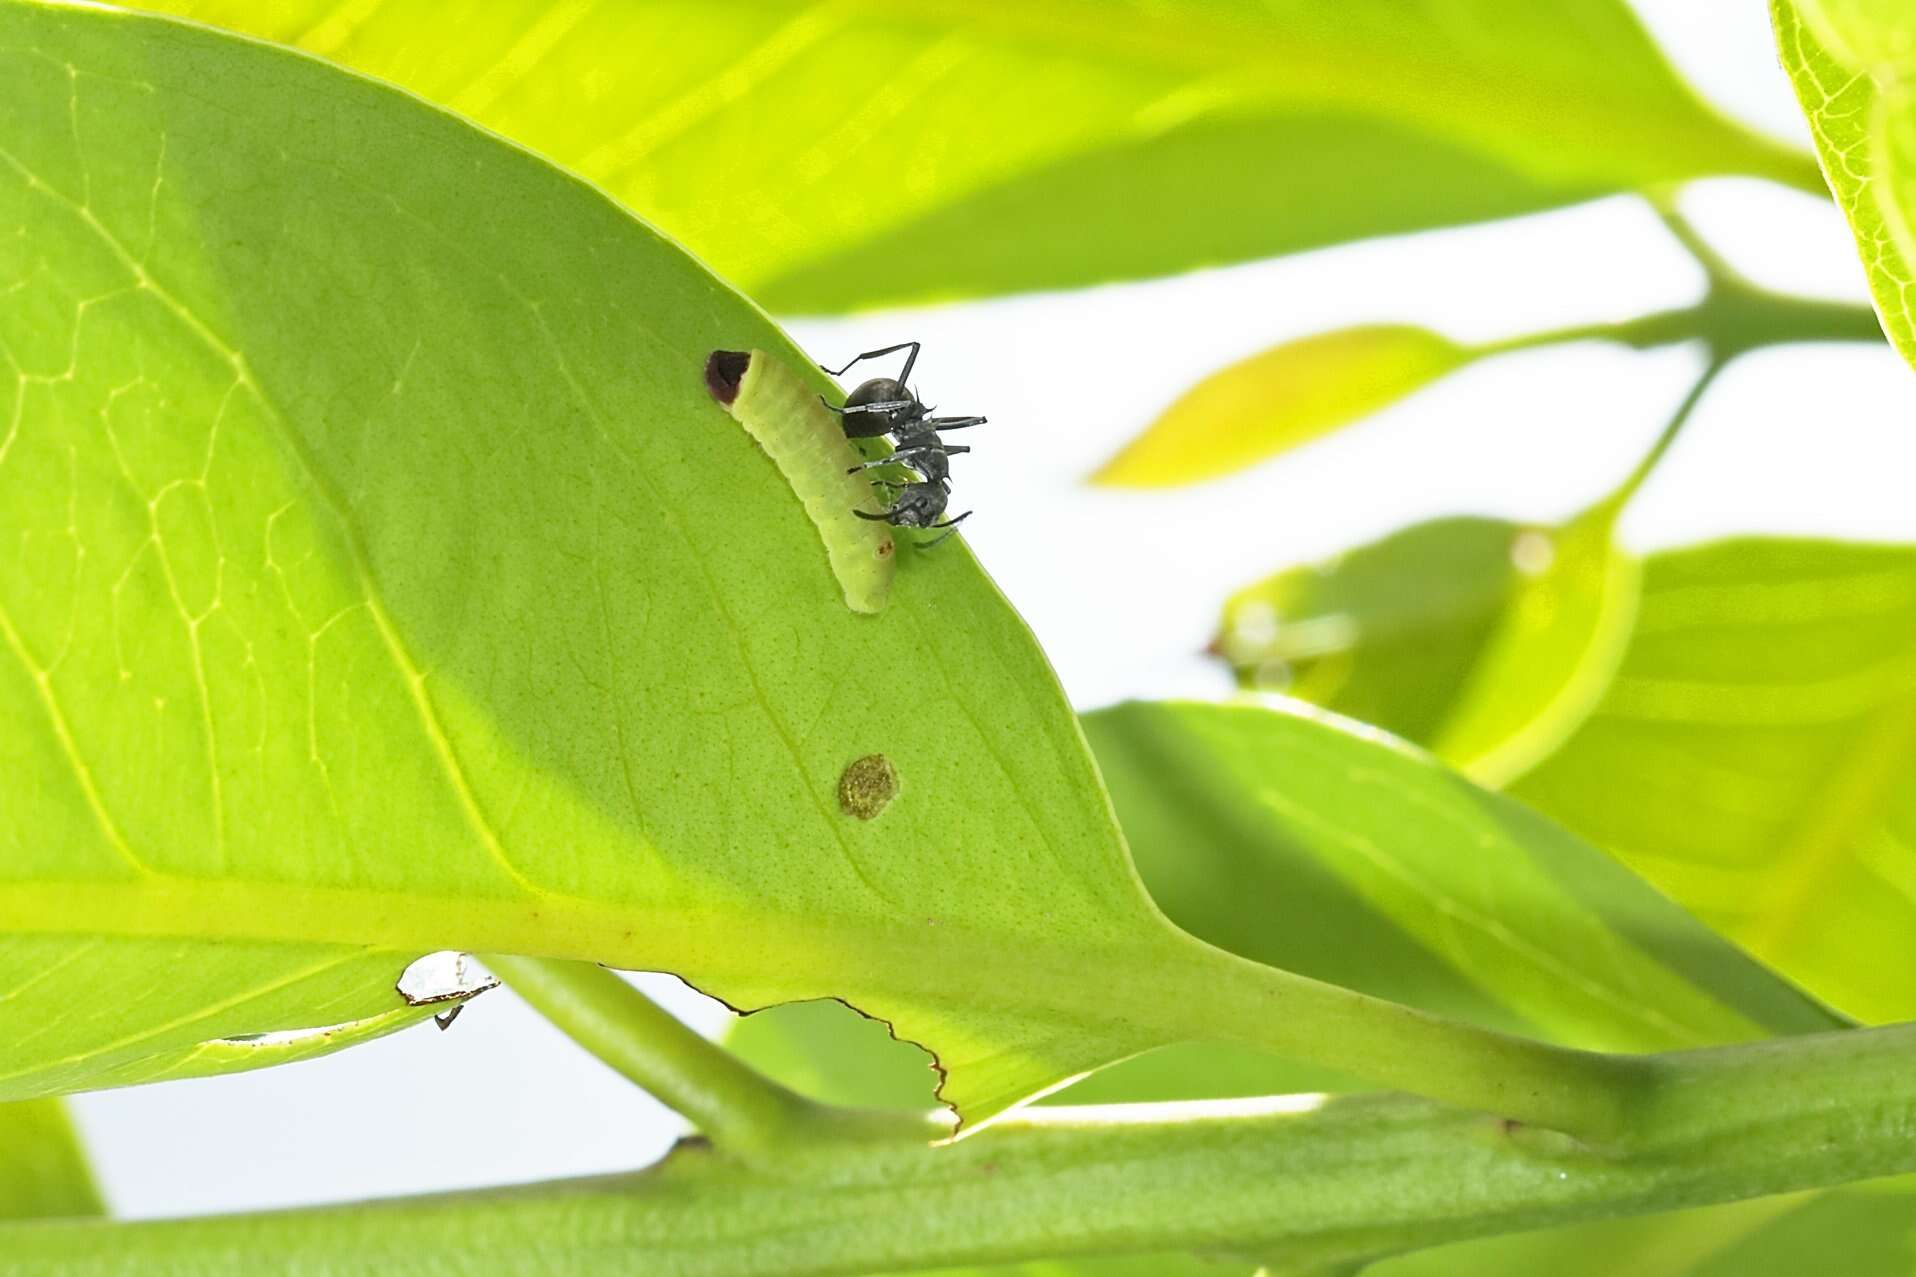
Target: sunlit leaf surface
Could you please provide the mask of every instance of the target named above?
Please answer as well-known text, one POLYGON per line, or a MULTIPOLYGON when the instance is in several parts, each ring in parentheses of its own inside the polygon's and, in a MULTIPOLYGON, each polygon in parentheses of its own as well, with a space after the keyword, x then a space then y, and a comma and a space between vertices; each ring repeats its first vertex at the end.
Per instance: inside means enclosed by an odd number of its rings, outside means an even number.
POLYGON ((1745 538, 1651 557, 1646 568, 1641 612, 1616 679, 1584 727, 1514 792, 1624 859, 1727 934, 1843 1011, 1872 1021, 1916 1016, 1916 708, 1916 548, 1745 538))
POLYGON ((597 182, 772 308, 814 312, 1155 275, 1370 236, 1501 216, 1709 174, 1747 173, 1821 189, 1810 159, 1738 128, 1698 102, 1620 0, 1452 0, 1416 5, 1352 5, 1339 0, 1180 0, 1151 4, 1064 0, 982 5, 935 0, 710 4, 699 0, 390 0, 376 4, 318 0, 177 0, 157 7, 286 42, 401 84, 524 143, 597 182))
POLYGON ((0 551, 14 568, 0 575, 0 987, 24 990, 4 1005, 0 1075, 30 1094, 261 1062, 319 1040, 209 1041, 339 1025, 347 1037, 390 1024, 403 957, 434 949, 538 953, 673 970, 738 1005, 839 994, 939 1052, 965 1114, 982 1117, 1061 1078, 1229 1017, 1205 1011, 1220 961, 1164 923, 1138 886, 1077 724, 1033 639, 957 542, 905 565, 882 617, 848 611, 805 511, 757 444, 709 397, 702 370, 712 348, 761 349, 809 365, 753 306, 592 188, 409 96, 284 50, 153 17, 9 2, 0 11, 0 551), (841 770, 874 752, 888 756, 902 788, 878 820, 853 820, 837 804, 841 770), (1084 972, 1112 980, 1087 1000, 1084 972))
MULTIPOLYGON (((1175 920, 1202 937, 1251 956, 1461 1018, 1580 1044, 1653 1048, 1718 1036, 1829 1028, 1833 1020, 1592 848, 1403 748, 1308 716, 1249 706, 1131 704, 1089 715, 1086 724, 1147 885, 1175 920)), ((752 1062, 810 1094, 840 1103, 923 1108, 931 1086, 924 1056, 834 1003, 779 1008, 735 1022, 728 1041, 752 1062)), ((1096 1073, 1046 1101, 1067 1104, 1235 1096, 1350 1087, 1350 1081, 1269 1057, 1187 1045, 1154 1052, 1096 1073)), ((1747 1204, 1676 1221, 1638 1220, 1484 1246, 1485 1272, 1555 1272, 1542 1263, 1525 1270, 1513 1257, 1564 1256, 1597 1242, 1626 1267, 1588 1271, 1638 1273, 1637 1261, 1675 1254, 1696 1235, 1724 1245, 1803 1200, 1782 1205, 1747 1204)), ((1166 1255, 1155 1272, 1249 1272, 1166 1255)), ((1033 1271, 1094 1277, 1114 1270, 1082 1261, 1033 1271)), ((1464 1265, 1411 1271, 1477 1272, 1464 1265)))
MULTIPOLYGON (((1870 1020, 1916 1015, 1916 811, 1909 802, 1916 766, 1916 548, 1746 538, 1651 557, 1644 568, 1635 618, 1610 682, 1567 737, 1512 791, 1619 857, 1741 943, 1846 1012, 1870 1020)), ((1481 663, 1494 623, 1520 574, 1498 557, 1500 544, 1526 556, 1524 529, 1482 520, 1447 520, 1416 526, 1323 567, 1292 569, 1233 598, 1219 647, 1249 683, 1289 681, 1293 694, 1427 741, 1439 739, 1481 663)), ((1586 606, 1588 594, 1559 605, 1586 606)))
POLYGON ((1887 335, 1907 360, 1916 365, 1916 9, 1901 0, 1772 0, 1772 13, 1782 57, 1810 125, 1828 182, 1852 227, 1874 301, 1887 335))
POLYGON ((1169 487, 1233 473, 1350 424, 1454 370, 1471 357, 1470 352, 1429 330, 1399 325, 1372 325, 1319 334, 1280 345, 1212 374, 1189 390, 1094 476, 1094 482, 1123 487, 1169 487))
MULTIPOLYGON (((1509 799, 1478 788, 1414 749, 1347 722, 1320 717, 1293 703, 1269 704, 1132 703, 1086 716, 1086 726, 1146 885, 1175 922, 1207 940, 1248 957, 1485 1026, 1597 1049, 1654 1050, 1837 1027, 1841 1021, 1723 941, 1613 860, 1509 799)), ((856 1025, 841 1008, 813 1004, 747 1017, 732 1038, 763 1066, 813 1094, 845 1103, 923 1104, 928 1086, 923 1054, 887 1041, 880 1025, 856 1025)), ((1246 1068, 1237 1054, 1186 1048, 1168 1070, 1148 1057, 1111 1068, 1063 1094, 1064 1100, 1179 1098, 1343 1085, 1343 1081, 1274 1061, 1246 1068)))
POLYGON ((1279 689, 1418 741, 1480 782, 1501 786, 1549 754, 1589 713, 1613 673, 1637 606, 1639 566, 1612 536, 1618 506, 1607 501, 1556 529, 1461 516, 1419 524, 1320 564, 1289 568, 1234 595, 1227 603, 1215 648, 1247 686, 1279 689))

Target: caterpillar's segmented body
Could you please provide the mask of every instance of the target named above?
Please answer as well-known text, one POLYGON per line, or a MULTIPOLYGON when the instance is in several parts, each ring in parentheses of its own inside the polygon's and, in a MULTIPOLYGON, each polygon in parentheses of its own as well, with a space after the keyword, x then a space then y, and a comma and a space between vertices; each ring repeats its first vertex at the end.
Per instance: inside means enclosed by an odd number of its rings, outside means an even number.
POLYGON ((879 613, 888 598, 895 561, 895 544, 887 525, 858 518, 853 510, 880 511, 866 479, 848 472, 862 460, 847 439, 841 421, 821 402, 814 388, 787 366, 760 350, 750 352, 716 351, 709 358, 705 375, 712 394, 765 450, 799 499, 820 537, 848 608, 861 613, 879 613))

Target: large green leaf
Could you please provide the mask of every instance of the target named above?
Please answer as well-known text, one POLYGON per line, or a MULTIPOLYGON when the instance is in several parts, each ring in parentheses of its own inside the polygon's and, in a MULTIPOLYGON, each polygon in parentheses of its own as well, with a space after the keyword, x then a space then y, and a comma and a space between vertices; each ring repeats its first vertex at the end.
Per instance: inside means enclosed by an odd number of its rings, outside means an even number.
MULTIPOLYGON (((1650 557, 1616 676, 1576 729, 1514 792, 1615 854, 1762 957, 1852 1015, 1885 1020, 1916 1014, 1916 956, 1906 938, 1916 931, 1916 818, 1906 798, 1916 759, 1916 548, 1748 538, 1650 557)), ((1241 593, 1229 603, 1219 649, 1248 684, 1288 681, 1294 694, 1428 742, 1440 740, 1520 577, 1509 556, 1526 557, 1526 529, 1489 520, 1442 520, 1405 530, 1322 568, 1291 569, 1241 593)))
POLYGON ((1499 787, 1533 766, 1566 738, 1595 706, 1617 665, 1637 607, 1639 564, 1612 536, 1621 501, 1613 497, 1555 529, 1466 516, 1418 524, 1325 563, 1288 568, 1230 597, 1214 648, 1250 687, 1274 687, 1414 739, 1479 782, 1499 787))
MULTIPOLYGON (((1288 701, 1265 704, 1132 703, 1088 715, 1085 723, 1146 884, 1173 920, 1208 941, 1254 959, 1457 1018, 1594 1049, 1651 1050, 1835 1028, 1841 1021, 1720 939, 1625 868, 1511 800, 1477 788, 1422 753, 1370 731, 1288 701)), ((928 1084, 923 1054, 887 1041, 880 1025, 857 1026, 840 1008, 811 1004, 752 1016, 732 1036, 757 1063, 817 1097, 845 1103, 923 1104, 928 1084)), ((1243 1069, 1235 1055, 1188 1048, 1177 1056, 1184 1073, 1141 1060, 1115 1066, 1064 1094, 1072 1100, 1190 1098, 1343 1083, 1272 1060, 1243 1069)))
MULTIPOLYGON (((1290 707, 1132 704, 1088 715, 1085 723, 1147 886, 1174 920, 1200 936, 1250 956, 1483 1024, 1542 1033, 1581 1045, 1660 1046, 1708 1038, 1829 1028, 1832 1019, 1589 846, 1400 746, 1290 707)), ((838 1103, 923 1108, 931 1090, 925 1056, 833 1003, 775 1008, 734 1023, 729 1042, 753 1063, 812 1096, 838 1103)), ((1110 1067, 1050 1098, 1064 1104, 1224 1097, 1349 1086, 1348 1081, 1290 1063, 1204 1045, 1166 1048, 1110 1067)), ((1606 1225, 1620 1237, 1662 1236, 1653 1220, 1606 1225)), ((1163 1256, 1165 1273, 1220 1271, 1198 1259, 1163 1256)), ((1756 1207, 1726 1208, 1719 1230, 1748 1214, 1756 1207)), ((1097 1264, 1080 1261, 1058 1273, 1102 1274, 1097 1264)))
POLYGON ((1743 538, 1653 557, 1647 563, 1639 622, 1615 680, 1584 728, 1514 791, 1635 867, 1718 928, 1840 1009, 1871 1021, 1916 1016, 1916 637, 1916 548, 1743 538))
POLYGON ((1772 0, 1772 13, 1782 58, 1808 120, 1827 179, 1855 234, 1873 300, 1889 338, 1906 359, 1916 365, 1916 182, 1916 11, 1901 0, 1772 0))
POLYGON ((338 0, 175 0, 154 6, 299 46, 414 89, 585 174, 775 308, 814 311, 1147 276, 1376 235, 1499 216, 1711 174, 1749 173, 1822 190, 1812 162, 1719 118, 1678 79, 1621 0, 1577 0, 1541 7, 1514 0, 1449 0, 1427 5, 1352 6, 1336 0, 1181 0, 1113 12, 1093 0, 987 5, 769 0, 719 6, 694 0, 482 0, 343 3, 338 0))
POLYGON ((1213 651, 1231 665, 1241 684, 1250 689, 1278 689, 1427 746, 1436 738, 1505 610, 1520 577, 1519 559, 1534 564, 1542 557, 1533 550, 1544 531, 1497 519, 1457 516, 1418 524, 1324 562, 1286 568, 1228 598, 1213 651))
POLYGON ((0 1221, 98 1214, 104 1209, 77 1137, 61 1102, 56 1098, 0 1104, 0 1221))
MULTIPOLYGON (((0 477, 8 572, 0 576, 0 737, 9 783, 0 818, 0 980, 15 982, 62 958, 139 1001, 138 1015, 59 1016, 57 1051, 33 1046, 66 984, 0 1031, 0 1071, 31 1093, 272 1057, 216 1039, 366 1020, 396 1005, 385 984, 398 955, 436 949, 519 952, 675 971, 736 1005, 841 995, 938 1052, 963 1115, 982 1118, 1060 1079, 1166 1041, 1222 1035, 1259 1044, 1313 1042, 1309 1006, 1348 1007, 1352 997, 1216 952, 1171 927, 1140 888, 1079 728, 1040 650, 959 542, 911 559, 881 616, 849 612, 802 505, 755 442, 709 396, 703 369, 713 348, 764 349, 804 370, 808 361, 752 306, 592 188, 418 100, 301 55, 169 20, 99 10, 0 3, 0 229, 0 345, 13 386, 0 477), (879 753, 902 787, 877 820, 852 819, 837 801, 842 769, 879 753)), ((1389 1041, 1447 1033, 1386 1008, 1364 1021, 1389 1041)), ((1351 1040, 1343 1046, 1414 1082, 1405 1058, 1351 1040)), ((1499 1060, 1533 1056, 1515 1044, 1472 1039, 1499 1060)))
POLYGON ((1419 750, 1290 701, 1266 705, 1128 704, 1088 716, 1085 723, 1147 885, 1169 915, 1197 935, 1248 957, 1453 1016, 1599 1050, 1649 1050, 1832 1028, 1837 1020, 1596 850, 1515 802, 1472 785, 1419 750))

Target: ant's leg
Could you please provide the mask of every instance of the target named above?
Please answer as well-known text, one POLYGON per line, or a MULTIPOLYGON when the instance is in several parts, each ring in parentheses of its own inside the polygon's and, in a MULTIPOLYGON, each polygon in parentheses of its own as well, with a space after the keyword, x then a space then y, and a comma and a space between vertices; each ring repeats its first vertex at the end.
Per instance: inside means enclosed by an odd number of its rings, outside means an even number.
POLYGON ((821 403, 829 410, 841 416, 851 413, 864 413, 886 411, 913 406, 912 400, 880 401, 842 407, 832 404, 822 393, 819 397, 821 403))
POLYGON ((831 411, 841 416, 856 413, 886 412, 913 406, 912 400, 880 401, 843 407, 834 406, 823 395, 819 395, 820 401, 831 411))
POLYGON ((865 461, 848 469, 846 474, 853 474, 866 470, 893 464, 900 464, 917 468, 908 458, 936 453, 966 452, 970 450, 964 447, 948 448, 937 445, 922 445, 899 449, 886 456, 865 461))
POLYGON ((887 347, 862 353, 851 360, 838 370, 833 370, 821 364, 820 369, 833 376, 840 376, 858 362, 909 349, 910 353, 897 380, 901 385, 907 383, 921 344, 915 340, 887 347))
POLYGON ((966 511, 965 513, 941 523, 935 523, 927 526, 945 529, 939 536, 934 538, 929 541, 916 543, 917 548, 921 550, 928 550, 938 545, 951 536, 957 525, 961 523, 971 515, 972 511, 966 511))
POLYGON ((893 518, 895 511, 887 511, 876 515, 854 507, 851 512, 858 517, 868 521, 885 522, 890 523, 895 522, 893 518))
POLYGON ((972 417, 930 418, 924 419, 923 424, 939 431, 969 427, 988 423, 985 416, 974 416, 972 417))

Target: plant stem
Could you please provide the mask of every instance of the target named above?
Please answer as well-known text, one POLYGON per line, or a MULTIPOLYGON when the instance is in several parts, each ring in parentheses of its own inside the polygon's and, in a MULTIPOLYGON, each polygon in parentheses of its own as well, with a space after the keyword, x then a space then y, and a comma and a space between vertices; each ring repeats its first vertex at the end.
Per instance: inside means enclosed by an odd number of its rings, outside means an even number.
POLYGON ((1737 354, 1768 345, 1799 342, 1883 340, 1879 319, 1870 307, 1805 299, 1766 290, 1735 269, 1675 206, 1673 192, 1649 201, 1664 225, 1702 267, 1708 279, 1708 292, 1700 303, 1618 322, 1580 325, 1515 337, 1476 348, 1477 355, 1485 356, 1581 340, 1608 340, 1642 348, 1700 339, 1709 345, 1714 365, 1721 365, 1737 354))
POLYGON ((689 1120, 717 1148, 750 1161, 791 1155, 794 1145, 822 1137, 861 1140, 877 1129, 893 1132, 906 1120, 922 1141, 942 1132, 913 1118, 850 1111, 819 1104, 780 1085, 692 1030, 614 973, 593 963, 487 954, 482 960, 526 1001, 594 1055, 689 1120))
POLYGON ((1029 1112, 948 1146, 902 1139, 823 1151, 797 1171, 752 1168, 692 1145, 647 1172, 535 1186, 249 1216, 115 1225, 66 1220, 0 1228, 0 1265, 13 1277, 85 1277, 137 1270, 144 1277, 222 1277, 266 1271, 430 1277, 566 1272, 584 1277, 670 1273, 678 1277, 798 1277, 1071 1256, 1192 1250, 1256 1254, 1272 1263, 1329 1265, 1463 1238, 1780 1193, 1916 1170, 1916 1024, 1645 1058, 1650 1083, 1629 1115, 1631 1153, 1611 1158, 1556 1135, 1402 1096, 1311 1097, 1029 1112))
POLYGON ((1475 347, 1472 352, 1479 358, 1578 341, 1595 340, 1612 341, 1640 349, 1696 340, 1705 342, 1719 361, 1763 346, 1803 342, 1878 342, 1883 339, 1879 321, 1870 307, 1795 298, 1746 285, 1727 285, 1696 305, 1659 312, 1624 321, 1578 325, 1519 336, 1475 347))
POLYGON ((1620 510, 1640 489, 1678 437, 1706 392, 1724 365, 1723 360, 1713 359, 1698 377, 1650 448, 1606 502, 1620 510))
POLYGON ((1610 1146, 1627 1135, 1628 1116, 1648 1085, 1647 1057, 1570 1049, 1467 1025, 1229 955, 1239 978, 1223 978, 1215 950, 1210 958, 1213 998, 1191 997, 1196 981, 1186 981, 1185 1004, 1195 1019, 1186 1032, 1195 1040, 1226 1038, 1289 1058, 1334 1068, 1383 1085, 1488 1114, 1570 1134, 1592 1145, 1610 1146))

